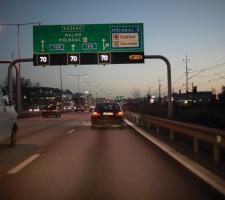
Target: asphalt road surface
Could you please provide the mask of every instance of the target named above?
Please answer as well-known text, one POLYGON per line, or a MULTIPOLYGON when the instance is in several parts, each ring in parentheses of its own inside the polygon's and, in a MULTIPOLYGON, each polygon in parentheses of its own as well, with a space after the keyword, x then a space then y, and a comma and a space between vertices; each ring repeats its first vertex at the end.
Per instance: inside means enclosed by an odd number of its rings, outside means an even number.
POLYGON ((160 200, 193 200, 208 200, 225 199, 225 198, 189 172, 160 150, 133 130, 127 126, 125 129, 117 129, 113 128, 92 130, 90 127, 90 113, 67 113, 62 115, 62 118, 45 118, 37 117, 23 120, 19 120, 18 144, 13 150, 3 145, 0 146, 0 200, 70 200, 160 200), (21 167, 20 162, 32 159, 32 161, 29 165, 21 167))

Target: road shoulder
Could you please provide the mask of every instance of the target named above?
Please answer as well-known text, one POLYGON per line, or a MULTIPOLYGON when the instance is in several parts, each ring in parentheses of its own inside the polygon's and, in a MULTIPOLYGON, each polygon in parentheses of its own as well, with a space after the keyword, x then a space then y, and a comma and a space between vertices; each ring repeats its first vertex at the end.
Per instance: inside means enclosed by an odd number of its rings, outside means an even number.
POLYGON ((182 165, 187 169, 200 178, 208 184, 224 195, 225 195, 225 180, 221 178, 206 168, 177 151, 176 149, 172 147, 152 136, 146 131, 139 127, 138 127, 133 123, 127 120, 125 120, 127 124, 152 143, 154 144, 182 165))

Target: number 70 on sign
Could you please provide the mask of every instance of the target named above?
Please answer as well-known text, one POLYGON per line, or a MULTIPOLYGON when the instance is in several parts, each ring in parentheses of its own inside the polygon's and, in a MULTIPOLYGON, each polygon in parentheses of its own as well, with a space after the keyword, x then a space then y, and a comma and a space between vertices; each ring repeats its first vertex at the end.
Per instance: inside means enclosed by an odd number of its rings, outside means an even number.
POLYGON ((67 54, 67 63, 70 64, 74 64, 75 65, 80 64, 80 54, 78 53, 70 53, 72 54, 67 54))
POLYGON ((44 65, 42 66, 46 65, 49 65, 50 63, 49 55, 47 54, 40 54, 42 55, 38 55, 37 58, 37 64, 40 65, 44 65))
POLYGON ((98 64, 110 64, 111 62, 111 53, 107 53, 109 52, 105 53, 98 53, 98 64))

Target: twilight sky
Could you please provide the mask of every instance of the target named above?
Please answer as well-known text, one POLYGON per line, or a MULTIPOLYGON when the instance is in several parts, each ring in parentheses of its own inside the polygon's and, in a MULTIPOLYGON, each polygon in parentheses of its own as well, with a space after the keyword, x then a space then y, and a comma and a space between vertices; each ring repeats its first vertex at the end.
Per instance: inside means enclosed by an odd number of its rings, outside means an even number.
MULTIPOLYGON (((144 35, 145 55, 154 55, 159 54, 167 57, 171 63, 172 71, 172 80, 174 91, 180 90, 185 91, 185 64, 183 60, 186 55, 189 60, 188 65, 189 69, 189 87, 191 88, 192 81, 201 91, 216 89, 216 92, 220 92, 222 87, 225 83, 225 0, 132 0, 66 0, 62 1, 56 0, 40 0, 36 1, 32 0, 1 0, 0 9, 0 24, 13 23, 43 22, 43 25, 82 24, 123 23, 144 23, 144 35)), ((81 82, 96 81, 95 85, 100 86, 106 91, 113 93, 113 96, 120 95, 131 96, 132 88, 140 89, 142 96, 150 89, 153 95, 158 91, 159 81, 162 86, 162 92, 167 92, 167 86, 166 65, 160 60, 146 60, 144 64, 108 65, 104 66, 100 65, 79 66, 75 67, 71 65, 62 66, 62 71, 63 89, 70 89, 72 92, 77 91, 77 81, 76 77, 70 77, 71 74, 75 75, 80 74, 88 74, 88 79, 84 76, 80 78, 80 90, 84 91, 89 87, 81 82)), ((59 70, 59 66, 34 67, 32 63, 22 64, 21 71, 21 77, 29 78, 35 83, 39 82, 41 86, 60 87, 59 70)), ((17 26, 0 26, 0 59, 3 60, 17 57, 17 26)), ((33 40, 32 25, 20 26, 21 57, 27 58, 31 58, 33 53, 33 40)), ((0 65, 0 83, 3 82, 7 74, 7 65, 0 65)))

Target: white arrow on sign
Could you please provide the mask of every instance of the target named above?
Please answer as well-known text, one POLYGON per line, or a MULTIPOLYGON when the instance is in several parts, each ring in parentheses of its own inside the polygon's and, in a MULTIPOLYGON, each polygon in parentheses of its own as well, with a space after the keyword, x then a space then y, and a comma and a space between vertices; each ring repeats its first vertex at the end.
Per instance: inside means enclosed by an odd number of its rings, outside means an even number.
POLYGON ((43 40, 41 40, 41 44, 42 52, 44 52, 44 45, 45 41, 43 40))
POLYGON ((71 47, 72 47, 72 51, 75 51, 75 44, 72 44, 71 47))
POLYGON ((106 39, 103 38, 102 40, 103 46, 103 50, 105 50, 108 46, 109 48, 109 44, 107 42, 106 44, 106 39))

